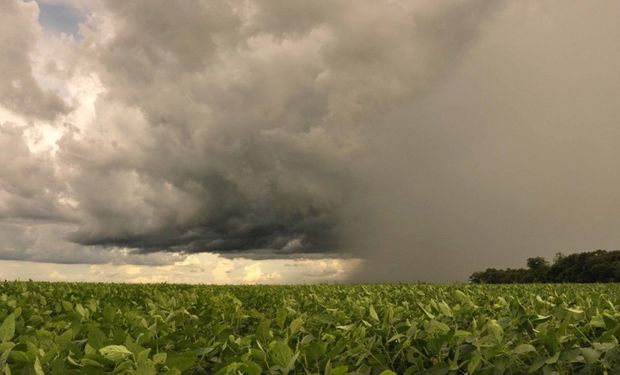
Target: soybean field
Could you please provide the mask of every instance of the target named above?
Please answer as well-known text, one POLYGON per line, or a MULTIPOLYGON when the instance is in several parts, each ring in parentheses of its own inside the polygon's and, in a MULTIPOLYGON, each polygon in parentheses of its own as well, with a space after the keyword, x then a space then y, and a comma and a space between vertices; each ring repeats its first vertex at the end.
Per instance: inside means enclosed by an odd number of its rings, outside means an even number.
POLYGON ((260 286, 215 286, 205 285, 0 282, 0 374, 253 374, 524 374, 620 374, 620 284, 437 285, 411 284, 260 286))

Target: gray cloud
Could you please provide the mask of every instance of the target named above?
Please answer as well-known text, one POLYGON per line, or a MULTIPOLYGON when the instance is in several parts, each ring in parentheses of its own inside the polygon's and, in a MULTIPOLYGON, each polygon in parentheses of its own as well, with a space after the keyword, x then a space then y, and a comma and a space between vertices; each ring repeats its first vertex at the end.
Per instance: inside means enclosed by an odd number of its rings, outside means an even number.
POLYGON ((28 127, 8 123, 0 124, 0 176, 0 219, 20 219, 67 222, 76 220, 70 207, 62 204, 63 200, 67 195, 64 183, 56 173, 51 154, 47 152, 35 153, 31 151, 26 141, 26 133, 28 127))
POLYGON ((186 257, 181 254, 166 252, 154 252, 147 254, 139 254, 124 248, 115 248, 95 246, 86 247, 69 241, 65 239, 75 229, 74 225, 25 221, 6 221, 0 222, 0 237, 2 241, 0 245, 0 258, 4 260, 18 260, 34 262, 42 262, 72 264, 118 264, 165 265, 181 261, 186 257))
POLYGON ((0 49, 2 53, 0 57, 0 103, 9 109, 24 115, 29 118, 36 118, 49 120, 64 112, 68 111, 68 107, 54 92, 41 88, 33 77, 30 61, 30 54, 34 49, 40 30, 37 20, 38 16, 38 8, 35 2, 25 3, 15 0, 7 0, 0 3, 0 49))
POLYGON ((620 155, 614 141, 620 136, 618 127, 620 83, 615 67, 620 63, 620 51, 612 41, 620 35, 613 14, 620 9, 617 3, 601 2, 587 5, 576 2, 520 2, 503 11, 488 25, 489 29, 467 53, 456 67, 433 86, 423 98, 386 116, 383 120, 392 126, 392 132, 377 130, 367 150, 371 157, 366 158, 360 173, 366 180, 358 194, 367 199, 357 210, 358 227, 353 230, 349 240, 367 262, 354 276, 354 280, 431 280, 440 281, 465 280, 473 271, 493 267, 523 267, 527 257, 543 255, 551 260, 555 253, 620 248, 618 205, 620 194, 616 186, 620 178, 618 163, 620 155))
POLYGON ((424 4, 325 2, 301 5, 267 1, 236 8, 227 3, 184 3, 171 7, 169 3, 108 1, 105 18, 113 20, 112 35, 102 39, 86 39, 84 53, 95 57, 92 63, 107 90, 96 103, 97 117, 88 133, 66 135, 59 143, 58 159, 73 170, 66 177, 81 211, 81 227, 69 238, 84 245, 133 247, 143 252, 164 249, 180 251, 232 251, 265 249, 266 254, 280 254, 339 251, 342 247, 340 221, 347 194, 355 182, 351 172, 364 145, 363 123, 370 117, 418 94, 444 65, 448 65, 476 34, 480 22, 495 6, 496 2, 478 1, 431 6, 424 4), (305 17, 300 23, 283 21, 287 15, 305 17))

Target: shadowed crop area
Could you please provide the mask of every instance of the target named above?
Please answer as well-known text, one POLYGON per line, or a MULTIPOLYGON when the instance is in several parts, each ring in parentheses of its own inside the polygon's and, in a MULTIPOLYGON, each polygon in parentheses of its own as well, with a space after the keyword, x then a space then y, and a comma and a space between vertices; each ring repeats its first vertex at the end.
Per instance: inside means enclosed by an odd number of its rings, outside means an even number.
POLYGON ((410 374, 582 373, 586 374, 617 373, 620 369, 618 342, 620 322, 620 284, 440 285, 410 284, 279 286, 199 286, 160 284, 141 285, 23 282, 5 282, 0 284, 0 366, 3 374, 410 374))

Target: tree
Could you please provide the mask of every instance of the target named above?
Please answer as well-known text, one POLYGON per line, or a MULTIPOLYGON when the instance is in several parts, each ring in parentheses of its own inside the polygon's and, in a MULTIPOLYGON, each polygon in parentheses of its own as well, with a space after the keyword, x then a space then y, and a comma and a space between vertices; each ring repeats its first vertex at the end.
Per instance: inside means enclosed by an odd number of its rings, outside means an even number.
POLYGON ((530 270, 536 271, 540 271, 549 267, 549 264, 544 257, 535 257, 531 258, 527 258, 527 265, 530 270))
POLYGON ((471 283, 521 283, 544 282, 578 282, 582 283, 605 282, 620 282, 620 251, 595 250, 597 251, 577 253, 567 255, 557 253, 551 266, 543 257, 534 257, 526 259, 527 268, 517 269, 496 269, 490 268, 485 271, 473 273, 470 279, 471 283))

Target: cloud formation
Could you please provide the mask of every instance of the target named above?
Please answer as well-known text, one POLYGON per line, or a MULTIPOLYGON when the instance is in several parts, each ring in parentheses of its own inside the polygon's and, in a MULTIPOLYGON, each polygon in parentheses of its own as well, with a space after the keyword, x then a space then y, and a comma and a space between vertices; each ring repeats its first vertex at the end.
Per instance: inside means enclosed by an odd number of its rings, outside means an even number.
POLYGON ((0 103, 8 109, 16 112, 29 119, 33 118, 47 120, 51 120, 59 115, 68 111, 68 107, 55 92, 41 88, 33 76, 30 59, 30 55, 35 48, 40 32, 40 28, 37 21, 38 15, 38 5, 34 2, 25 3, 20 1, 3 1, 0 5, 0 48, 3 52, 0 56, 0 103))
MULTIPOLYGON (((0 259, 69 263, 176 265, 195 253, 214 252, 228 258, 279 259, 312 258, 313 267, 299 276, 313 280, 333 277, 335 266, 320 257, 340 256, 367 259, 367 266, 359 268, 355 280, 432 280, 462 279, 477 268, 521 264, 525 256, 592 247, 613 247, 617 239, 612 229, 618 223, 609 207, 616 200, 614 162, 619 156, 605 140, 615 139, 618 55, 613 36, 620 34, 605 5, 583 7, 579 2, 470 0, 312 1, 253 0, 244 2, 145 0, 47 0, 35 1, 5 0, 0 8, 0 91, 0 259), (590 185, 574 181, 575 170, 598 184, 597 197, 586 197, 590 185), (565 37, 572 24, 579 30, 570 41, 565 37), (585 142, 593 152, 587 155, 578 142, 585 142)), ((286 271, 247 263, 247 280, 287 278, 286 271)))
POLYGON ((28 60, 40 31, 37 21, 37 4, 13 0, 3 3, 7 31, 2 43, 12 47, 20 60, 3 62, 20 71, 5 69, 11 76, 0 102, 9 111, 54 122, 55 140, 49 149, 35 152, 28 146, 27 129, 10 124, 3 125, 4 157, 17 161, 2 172, 0 215, 9 220, 46 220, 71 224, 71 233, 61 232, 72 243, 90 247, 130 248, 142 253, 159 251, 214 252, 244 251, 275 256, 343 251, 341 221, 349 190, 356 182, 352 171, 359 153, 364 151, 364 126, 385 126, 372 123, 372 117, 419 94, 468 44, 497 2, 477 0, 436 4, 429 2, 326 1, 291 3, 284 1, 221 2, 109 1, 94 3, 78 40, 66 35, 46 37, 32 69, 28 60), (84 79, 96 80, 99 90, 94 99, 78 89, 84 79), (41 81, 57 92, 40 89, 31 71, 40 71, 41 81), (18 89, 9 82, 22 81, 18 89))

